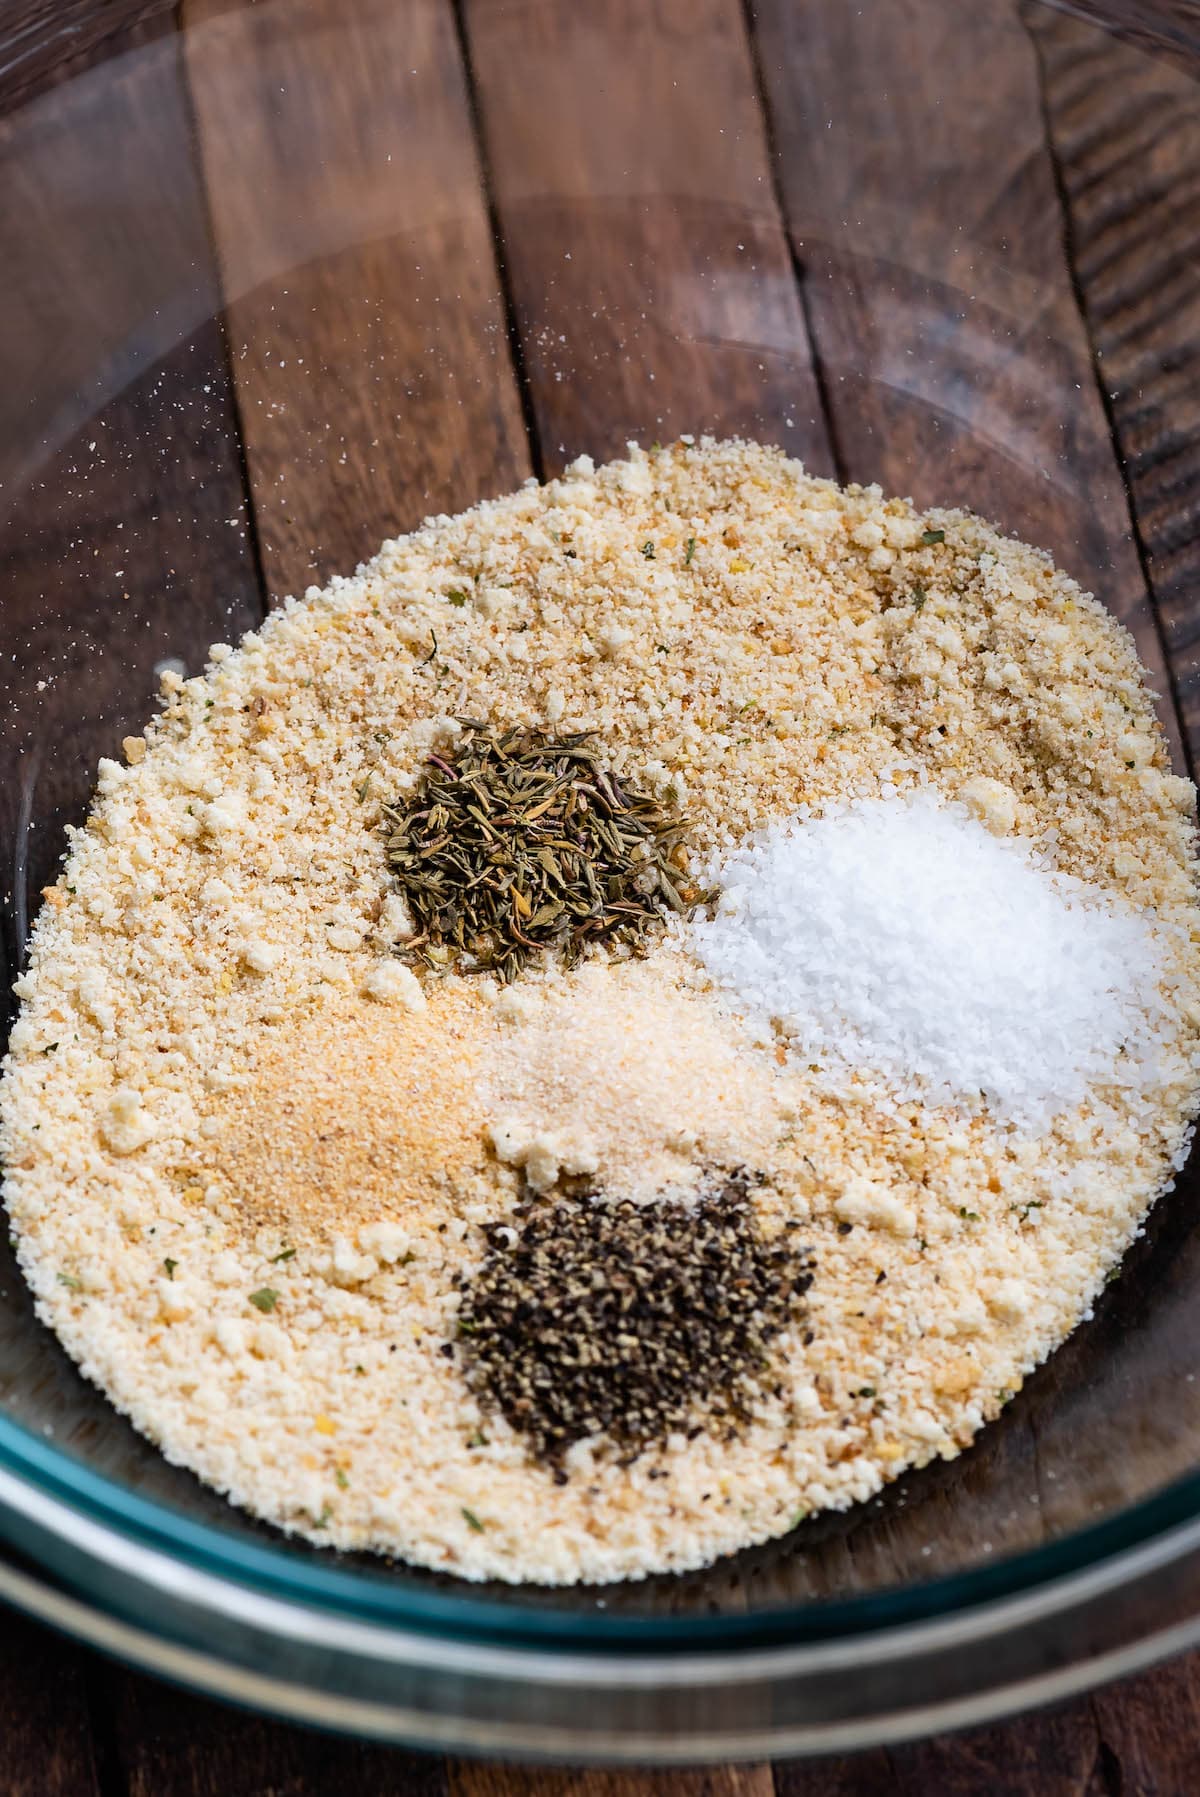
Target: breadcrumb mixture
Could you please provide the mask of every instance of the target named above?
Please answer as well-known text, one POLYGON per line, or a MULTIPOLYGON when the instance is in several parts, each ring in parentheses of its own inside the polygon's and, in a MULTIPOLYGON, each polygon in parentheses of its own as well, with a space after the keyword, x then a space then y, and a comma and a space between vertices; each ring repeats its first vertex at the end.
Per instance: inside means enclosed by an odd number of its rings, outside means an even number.
POLYGON ((956 511, 921 512, 872 488, 838 489, 764 447, 687 441, 596 469, 583 457, 563 477, 391 541, 353 577, 289 601, 239 647, 215 646, 203 677, 165 676, 163 712, 100 771, 97 801, 37 922, 1 1094, 6 1203, 38 1309, 85 1371, 165 1453, 250 1510, 317 1543, 387 1551, 471 1578, 596 1582, 689 1567, 788 1530, 806 1512, 862 1501, 905 1468, 956 1455, 1079 1321, 1187 1151, 1200 1026, 1193 787, 1173 774, 1129 637, 1043 555, 956 511), (924 785, 1154 921, 1170 1024, 1150 1089, 1103 1083, 1038 1133, 948 1107, 882 1103, 868 1086, 819 1087, 769 1026, 730 1014, 676 929, 643 962, 599 960, 517 982, 417 976, 396 950, 412 927, 386 870, 381 808, 413 790, 430 749, 452 744, 463 717, 599 734, 614 771, 669 794, 692 821, 698 855, 720 857, 775 822, 924 785), (481 1263, 484 1228, 565 1173, 682 1189, 704 1157, 752 1164, 765 1223, 803 1220, 815 1267, 801 1335, 789 1332, 754 1421, 734 1440, 679 1434, 624 1466, 596 1440, 571 1447, 560 1484, 501 1417, 481 1412, 453 1347, 459 1274, 481 1263))

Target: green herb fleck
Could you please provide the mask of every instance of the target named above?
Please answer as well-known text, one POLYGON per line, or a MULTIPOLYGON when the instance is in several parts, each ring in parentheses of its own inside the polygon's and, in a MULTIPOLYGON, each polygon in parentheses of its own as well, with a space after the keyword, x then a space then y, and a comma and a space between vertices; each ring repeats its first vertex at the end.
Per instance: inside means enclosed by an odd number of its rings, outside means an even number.
POLYGON ((799 1526, 809 1515, 809 1511, 807 1507, 802 1507, 796 1511, 791 1524, 793 1529, 799 1526))
POLYGON ((958 1212, 959 1217, 964 1220, 975 1222, 980 1220, 979 1214, 971 1210, 966 1207, 960 1206, 958 1212))
POLYGON ((263 1287, 250 1294, 248 1302, 264 1314, 269 1314, 275 1310, 279 1295, 273 1288, 263 1287))
POLYGON ((75 1292, 82 1291, 82 1282, 76 1275, 59 1271, 57 1275, 58 1282, 70 1290, 75 1292))
POLYGON ((314 1529, 321 1530, 326 1528, 332 1516, 332 1506, 327 1503, 322 1506, 321 1510, 313 1522, 314 1529))
POLYGON ((686 552, 684 560, 684 566, 686 567, 691 565, 695 552, 697 539, 693 536, 687 540, 686 552))
POLYGON ((41 1052, 45 1055, 49 1055, 57 1050, 60 1043, 56 1042, 44 1046, 41 1052))
POLYGON ((447 594, 447 598, 450 604, 457 608, 462 608, 467 604, 468 594, 460 589, 452 589, 447 594))
POLYGON ((488 1438, 480 1427, 476 1429, 469 1439, 467 1444, 469 1448, 476 1448, 488 1445, 488 1438))
POLYGON ((288 1246, 283 1249, 277 1254, 270 1259, 270 1264, 280 1264, 288 1261, 294 1257, 296 1253, 296 1248, 288 1246))
POLYGON ((923 545, 931 546, 943 543, 945 539, 945 529, 928 528, 923 534, 921 540, 923 545))
POLYGON ((653 540, 648 540, 642 545, 641 552, 646 560, 656 559, 656 552, 653 540))
POLYGON ((162 1265, 168 1279, 173 1281, 178 1263, 175 1259, 167 1257, 162 1261, 162 1265))
POLYGON ((359 802, 365 802, 370 790, 372 778, 372 774, 369 771, 365 778, 357 789, 357 797, 359 802))
POLYGON ((916 583, 913 588, 912 595, 914 607, 917 611, 921 610, 926 602, 927 594, 922 584, 916 583))
POLYGON ((485 1526, 473 1510, 465 1506, 461 1506, 462 1514, 471 1531, 483 1533, 485 1526))
POLYGON ((877 1392, 876 1388, 869 1386, 865 1386, 857 1391, 856 1395, 862 1399, 873 1399, 877 1396, 877 1392))
POLYGON ((438 645, 435 632, 431 629, 430 633, 432 646, 429 653, 417 666, 423 667, 429 664, 438 654, 438 645))
POLYGON ((345 1470, 340 1466, 335 1469, 335 1480, 339 1488, 343 1490, 348 1489, 350 1482, 345 1470))

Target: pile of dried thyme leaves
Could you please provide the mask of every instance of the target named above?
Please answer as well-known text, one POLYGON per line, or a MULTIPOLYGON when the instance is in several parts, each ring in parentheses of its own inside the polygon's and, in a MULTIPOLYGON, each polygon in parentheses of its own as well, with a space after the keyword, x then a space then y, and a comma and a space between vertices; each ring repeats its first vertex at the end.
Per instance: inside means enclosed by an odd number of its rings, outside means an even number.
POLYGON ((796 1223, 768 1238, 748 1194, 757 1177, 737 1168, 692 1202, 668 1198, 649 1204, 610 1199, 592 1190, 521 1205, 511 1221, 487 1228, 488 1253, 478 1271, 462 1279, 457 1334, 468 1380, 485 1410, 497 1410, 526 1438, 533 1455, 566 1479, 561 1460, 572 1444, 586 1437, 605 1436, 629 1459, 676 1431, 715 1429, 729 1438, 752 1417, 756 1397, 771 1380, 771 1342, 799 1312, 799 1301, 812 1282, 812 1250, 795 1240, 796 1223))
POLYGON ((402 952, 429 967, 493 972, 510 981, 534 955, 549 948, 571 967, 590 943, 624 943, 638 950, 666 908, 685 914, 705 896, 686 879, 686 823, 681 817, 603 768, 588 732, 555 737, 534 728, 514 728, 498 735, 485 725, 464 720, 466 726, 451 759, 430 755, 418 792, 408 803, 384 809, 387 861, 417 928, 402 952))

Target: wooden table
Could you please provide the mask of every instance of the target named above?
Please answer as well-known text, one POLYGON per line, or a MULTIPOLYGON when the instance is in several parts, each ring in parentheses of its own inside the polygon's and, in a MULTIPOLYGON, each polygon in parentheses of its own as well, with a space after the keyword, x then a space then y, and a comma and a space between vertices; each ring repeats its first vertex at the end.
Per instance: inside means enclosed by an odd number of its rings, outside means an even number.
MULTIPOLYGON (((1074 18, 1012 0, 327 0, 182 0, 183 37, 170 0, 10 0, 1 19, 0 194, 0 257, 39 276, 8 296, 5 329, 34 345, 0 403, 0 491, 22 495, 0 538, 20 716, 37 714, 39 734, 0 770, 0 830, 17 830, 33 805, 32 890, 49 874, 102 755, 143 718, 163 656, 198 667, 210 642, 233 640, 279 597, 351 566, 386 534, 559 468, 571 456, 706 428, 771 437, 820 470, 937 500, 975 503, 1098 582, 1157 678, 1177 765, 1191 769, 1200 739, 1200 382, 1200 94, 1170 54, 1136 56, 1074 18), (138 302, 147 314, 146 373, 95 389, 105 329, 138 302), (975 337, 953 327, 956 297, 984 283, 1002 353, 980 360, 975 337), (119 209, 86 203, 95 191, 154 221, 155 254, 131 258, 119 209), (22 458, 35 412, 51 447, 33 479, 22 458), (46 196, 79 189, 70 233, 59 233, 46 196), (1051 340, 1055 380, 1024 380, 1051 340), (1030 474, 1068 457, 1073 484, 1030 474), (112 641, 116 679, 86 650, 112 641), (86 299, 56 328, 56 294, 86 299), (50 654, 64 677, 34 691, 50 654), (175 276, 193 271, 183 313, 175 276)), ((527 1773, 340 1744, 164 1690, 15 1618, 0 1619, 0 1791, 16 1797, 350 1792, 512 1797, 521 1792, 791 1797, 840 1792, 1184 1793, 1200 1789, 1200 1659, 1190 1658, 1042 1717, 839 1763, 662 1775, 527 1773)), ((1187 27, 1193 0, 1099 1, 1098 11, 1187 27)), ((28 918, 19 895, 5 928, 14 963, 28 918)))
POLYGON ((0 1615, 0 1797, 894 1797, 1191 1797, 1200 1787, 1200 1653, 1059 1708, 960 1735, 835 1760, 658 1772, 533 1769, 431 1757, 333 1739, 224 1708, 122 1670, 22 1619, 0 1615))

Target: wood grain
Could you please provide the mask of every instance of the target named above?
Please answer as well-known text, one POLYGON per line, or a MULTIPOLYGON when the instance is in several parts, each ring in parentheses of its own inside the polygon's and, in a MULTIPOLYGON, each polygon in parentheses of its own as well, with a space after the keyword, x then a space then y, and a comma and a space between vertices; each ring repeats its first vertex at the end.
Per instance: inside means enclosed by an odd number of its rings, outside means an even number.
POLYGON ((1099 1765, 1107 1780, 1103 1797, 1164 1797, 1200 1791, 1200 1656, 1191 1653, 1139 1677, 1100 1689, 1091 1700, 1099 1731, 1099 1765))
POLYGON ((410 528, 431 512, 456 509, 518 485, 530 467, 452 14, 440 0, 291 0, 226 10, 222 0, 186 0, 187 58, 213 218, 256 523, 269 590, 276 597, 351 570, 386 536, 410 528))
POLYGON ((1117 444, 1125 462, 1135 513, 1191 752, 1200 756, 1200 83, 1169 63, 1143 55, 1070 18, 1028 6, 1026 15, 1042 60, 1049 122, 1069 212, 1070 242, 1085 314, 1097 350, 1117 444))
MULTIPOLYGON (((804 268, 808 310, 844 472, 928 502, 962 503, 996 519, 1003 528, 1044 547, 1131 628, 1144 662, 1161 690, 1167 685, 1162 645, 1131 529, 1130 513, 1064 248, 1063 217, 1046 139, 1036 56, 1013 0, 971 9, 971 30, 963 30, 960 0, 878 0, 852 8, 837 0, 757 0, 754 12, 786 214, 796 255, 804 268)), ((1160 708, 1178 760, 1182 747, 1173 705, 1160 708)))
POLYGON ((211 323, 133 383, 45 466, 17 500, 0 533, 0 565, 4 572, 5 655, 0 665, 0 875, 4 958, 14 978, 27 928, 65 847, 64 826, 81 820, 100 755, 119 756, 123 735, 140 730, 152 712, 160 663, 179 660, 192 674, 202 666, 209 644, 240 637, 262 614, 247 536, 230 401, 218 331, 211 323))
POLYGON ((3 10, 3 37, 0 43, 0 112, 7 113, 53 83, 69 78, 109 53, 123 54, 133 42, 169 29, 177 0, 69 0, 9 0, 3 10))
MULTIPOLYGON (((0 1029, 40 887, 55 874, 67 823, 80 821, 100 754, 119 754, 121 736, 145 723, 157 685, 156 664, 171 657, 196 670, 210 642, 243 632, 262 614, 247 540, 232 407, 219 332, 211 322, 193 329, 217 304, 202 197, 191 160, 190 125, 174 43, 113 30, 152 9, 115 5, 104 10, 67 7, 8 36, 23 54, 22 91, 66 65, 75 75, 102 44, 116 59, 0 121, 0 248, 7 274, 0 288, 4 462, 0 522, 4 654, 0 668, 0 1029)), ((8 1797, 108 1797, 110 1767, 93 1737, 99 1664, 68 1641, 6 1615, 0 1626, 0 1787, 8 1797)), ((15 1278, 6 1241, 0 1247, 4 1285, 15 1278)), ((11 102, 15 67, 10 58, 0 96, 11 102)))
POLYGON ((1197 0, 1038 0, 1039 4, 1076 16, 1094 26, 1100 24, 1120 41, 1132 45, 1147 54, 1171 61, 1195 80, 1200 49, 1200 5, 1197 0))
POLYGON ((1086 1697, 1049 1712, 1037 1712, 1006 1723, 830 1761, 796 1762, 774 1767, 776 1797, 983 1797, 1111 1797, 1142 1790, 1143 1786, 1104 1783, 1112 1756, 1101 1741, 1091 1699, 1086 1697))
POLYGON ((224 1707, 130 1673, 122 1676, 114 1691, 114 1733, 128 1797, 335 1797, 447 1797, 442 1760, 311 1732, 224 1707))
POLYGON ((118 40, 111 58, 0 119, 0 363, 0 519, 8 512, 23 486, 88 418, 218 309, 204 201, 196 170, 186 100, 180 85, 177 41, 167 36, 145 42, 139 35, 134 43, 118 40))
MULTIPOLYGON (((201 193, 191 162, 190 123, 175 46, 170 41, 98 75, 89 95, 43 95, 31 127, 28 113, 0 125, 0 185, 7 187, 16 162, 22 217, 3 213, 0 242, 13 251, 19 233, 57 241, 62 286, 41 332, 39 294, 23 277, 0 283, 0 338, 15 367, 44 366, 60 339, 77 410, 94 414, 62 446, 36 374, 29 376, 27 420, 8 440, 20 470, 4 484, 0 514, 6 653, 0 663, 0 874, 4 959, 14 973, 37 896, 64 848, 63 826, 80 818, 100 754, 119 754, 122 735, 142 725, 152 709, 158 662, 177 657, 195 672, 211 642, 240 634, 262 615, 252 554, 248 545, 233 412, 219 331, 211 320, 155 361, 161 333, 217 303, 201 193), (73 246, 63 227, 65 197, 92 193, 92 164, 103 146, 127 141, 113 173, 123 176, 126 156, 153 143, 161 178, 171 178, 171 226, 162 243, 162 283, 142 293, 115 287, 98 302, 79 259, 102 251, 140 264, 154 219, 121 222, 120 208, 111 209, 98 236, 86 219, 73 246), (149 332, 140 330, 145 306, 161 302, 161 315, 149 332), (31 142, 46 155, 22 160, 31 142)), ((146 191, 131 172, 132 194, 146 191)))
POLYGON ((543 464, 551 472, 582 451, 603 459, 621 453, 628 437, 667 440, 683 432, 749 435, 782 444, 823 471, 830 468, 827 438, 810 360, 807 334, 778 208, 739 0, 536 0, 465 0, 464 20, 494 200, 543 464))
POLYGON ((968 1793, 1035 1794, 1039 1797, 1111 1797, 1104 1784, 1097 1728, 1088 1699, 1060 1709, 1026 1715, 1016 1724, 1005 1724, 898 1747, 890 1751, 897 1797, 957 1797, 968 1793))
POLYGON ((58 1637, 10 1613, 0 1613, 0 1790, 4 1797, 102 1797, 92 1745, 86 1683, 92 1660, 58 1637))
POLYGON ((770 1766, 764 1764, 690 1770, 642 1771, 593 1769, 533 1769, 471 1761, 450 1761, 448 1765, 448 1797, 772 1797, 775 1789, 770 1766))

